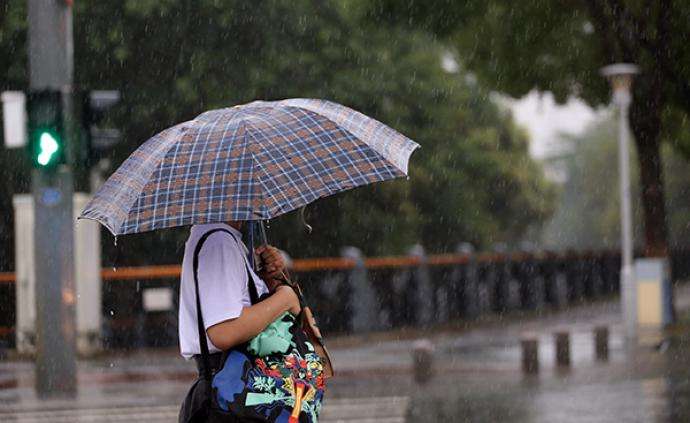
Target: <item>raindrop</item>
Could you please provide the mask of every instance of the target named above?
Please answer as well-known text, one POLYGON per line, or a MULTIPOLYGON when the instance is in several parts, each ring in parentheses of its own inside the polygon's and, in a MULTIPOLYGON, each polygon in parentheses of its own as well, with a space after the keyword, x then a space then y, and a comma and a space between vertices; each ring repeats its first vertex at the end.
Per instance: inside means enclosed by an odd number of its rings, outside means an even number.
POLYGON ((117 272, 117 265, 119 261, 119 257, 120 251, 117 247, 117 244, 118 238, 116 234, 114 237, 115 257, 113 261, 113 265, 112 266, 113 272, 117 272))

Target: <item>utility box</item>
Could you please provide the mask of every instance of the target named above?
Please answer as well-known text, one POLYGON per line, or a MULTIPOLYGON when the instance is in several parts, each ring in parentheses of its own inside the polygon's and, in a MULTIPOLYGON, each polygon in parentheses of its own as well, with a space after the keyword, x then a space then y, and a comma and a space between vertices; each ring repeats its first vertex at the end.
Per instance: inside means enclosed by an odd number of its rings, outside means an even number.
POLYGON ((33 354, 35 350, 36 322, 36 308, 35 289, 36 285, 33 230, 34 226, 34 213, 33 200, 30 194, 13 196, 15 240, 15 310, 16 322, 15 326, 16 346, 17 351, 24 354, 33 354))
POLYGON ((0 96, 2 102, 4 143, 6 148, 20 148, 26 146, 27 136, 26 98, 24 93, 20 91, 4 91, 0 96))
MULTIPOLYGON (((83 355, 90 355, 101 350, 101 308, 102 304, 101 283, 101 261, 100 226, 95 222, 83 220, 77 221, 76 218, 90 198, 88 194, 75 193, 73 199, 74 220, 76 311, 76 324, 77 330, 76 343, 77 351, 83 355)), ((35 354, 36 318, 36 288, 34 242, 34 204, 31 194, 13 196, 15 234, 16 302, 16 347, 18 352, 25 354, 35 354)))
POLYGON ((670 268, 668 260, 663 258, 644 258, 635 261, 635 268, 637 295, 637 322, 640 329, 661 329, 674 321, 673 290, 670 275, 670 268))

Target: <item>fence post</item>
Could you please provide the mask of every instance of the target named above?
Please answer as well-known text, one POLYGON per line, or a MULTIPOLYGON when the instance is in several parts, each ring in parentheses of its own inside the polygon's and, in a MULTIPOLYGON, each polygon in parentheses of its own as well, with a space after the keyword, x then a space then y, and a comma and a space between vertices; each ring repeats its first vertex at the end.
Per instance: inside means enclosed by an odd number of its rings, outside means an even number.
POLYGON ((592 269, 592 298, 597 298, 601 297, 604 292, 604 279, 603 275, 604 271, 604 259, 600 252, 592 255, 592 259, 591 263, 592 269))
POLYGON ((522 360, 522 369, 525 374, 535 374, 539 372, 539 341, 537 335, 528 334, 523 335, 521 340, 522 360))
POLYGON ((409 255, 419 259, 419 264, 412 272, 412 283, 408 283, 407 289, 412 289, 414 301, 413 302, 415 321, 415 325, 419 327, 428 327, 433 323, 434 317, 434 291, 428 267, 426 254, 422 245, 416 243, 409 251, 409 255))
POLYGON ((506 253, 506 247, 502 244, 495 244, 493 250, 496 254, 497 261, 490 263, 491 269, 487 274, 491 276, 487 280, 491 289, 491 293, 492 297, 491 306, 492 311, 501 313, 508 309, 508 297, 510 276, 508 270, 510 263, 506 253))
POLYGON ((424 385, 432 379, 434 372, 434 345, 427 339, 421 339, 414 342, 412 346, 413 375, 415 382, 419 385, 424 385))
POLYGON ((350 286, 350 293, 349 302, 351 313, 350 328, 354 333, 371 331, 378 328, 378 305, 376 299, 376 293, 368 279, 367 271, 361 251, 355 247, 344 247, 341 252, 341 256, 348 259, 354 260, 355 266, 349 271, 348 282, 350 286))
POLYGON ((534 256, 533 255, 529 263, 529 270, 528 274, 530 279, 528 286, 530 287, 530 293, 531 307, 537 310, 543 309, 546 302, 546 279, 544 270, 542 265, 544 261, 544 254, 539 254, 534 256))
POLYGON ((613 294, 618 292, 618 273, 620 268, 618 265, 618 260, 614 253, 609 252, 605 252, 603 267, 604 283, 605 286, 604 291, 607 294, 613 294))
POLYGON ((556 266, 554 262, 555 254, 550 253, 549 251, 545 251, 541 255, 539 262, 539 271, 543 278, 543 297, 545 305, 556 306, 556 266))
POLYGON ((586 264, 583 264, 584 259, 582 254, 570 251, 566 254, 569 256, 566 260, 566 272, 568 280, 568 294, 569 304, 575 304, 581 301, 584 297, 584 289, 586 274, 588 271, 586 264))
POLYGON ((571 365, 570 346, 570 337, 569 332, 565 331, 559 331, 554 333, 554 337, 556 356, 556 365, 562 367, 568 367, 571 365))
POLYGON ((569 287, 568 266, 568 262, 566 258, 559 254, 559 255, 553 258, 554 262, 554 275, 553 279, 554 285, 554 305, 558 308, 562 308, 568 306, 569 302, 569 295, 570 291, 569 287))
POLYGON ((462 255, 466 255, 470 257, 466 264, 457 266, 455 271, 461 276, 455 280, 459 280, 460 286, 460 298, 463 317, 470 318, 474 318, 478 317, 480 310, 480 305, 478 279, 477 265, 474 246, 469 243, 460 243, 456 248, 456 253, 462 255))
POLYGON ((608 341, 609 335, 608 326, 598 326, 594 328, 595 354, 597 360, 602 361, 607 361, 609 356, 609 346, 608 341))
POLYGON ((506 254, 506 260, 504 269, 505 279, 505 310, 507 311, 520 309, 523 305, 522 298, 522 286, 521 275, 523 263, 519 261, 520 259, 510 254, 506 254))

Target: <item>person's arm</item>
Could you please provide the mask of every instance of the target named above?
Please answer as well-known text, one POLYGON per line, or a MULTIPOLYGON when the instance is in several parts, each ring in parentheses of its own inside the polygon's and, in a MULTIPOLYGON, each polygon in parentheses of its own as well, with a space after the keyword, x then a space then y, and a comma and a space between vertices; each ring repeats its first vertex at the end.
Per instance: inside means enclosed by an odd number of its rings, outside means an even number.
POLYGON ((289 286, 279 286, 274 294, 260 302, 249 307, 245 307, 238 318, 224 321, 212 326, 207 329, 207 334, 214 346, 224 351, 248 341, 257 335, 287 310, 296 316, 300 310, 299 301, 294 291, 289 286))

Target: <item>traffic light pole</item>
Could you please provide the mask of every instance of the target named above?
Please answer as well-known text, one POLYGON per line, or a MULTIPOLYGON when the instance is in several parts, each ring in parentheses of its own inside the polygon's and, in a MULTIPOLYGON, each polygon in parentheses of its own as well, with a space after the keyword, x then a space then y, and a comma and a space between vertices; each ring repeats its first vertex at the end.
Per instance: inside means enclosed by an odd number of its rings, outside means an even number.
MULTIPOLYGON (((73 187, 72 172, 69 164, 74 154, 67 148, 67 163, 49 172, 35 169, 32 176, 32 189, 35 209, 34 230, 36 293, 36 389, 39 396, 72 395, 76 394, 75 323, 75 303, 74 270, 73 187)), ((65 146, 74 145, 71 102, 73 66, 72 17, 71 0, 28 0, 28 48, 30 83, 31 91, 58 90, 62 92, 63 140, 65 146)))

